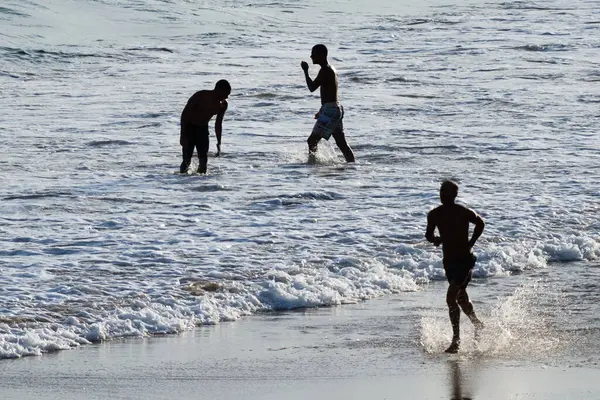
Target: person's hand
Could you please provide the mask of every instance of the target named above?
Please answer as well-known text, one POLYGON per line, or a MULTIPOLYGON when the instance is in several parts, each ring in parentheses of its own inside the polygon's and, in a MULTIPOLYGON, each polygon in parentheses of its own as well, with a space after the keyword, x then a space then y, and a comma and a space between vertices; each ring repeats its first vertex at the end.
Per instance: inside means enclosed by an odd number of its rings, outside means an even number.
POLYGON ((217 152, 215 156, 215 157, 219 157, 221 152, 221 145, 219 142, 217 145, 217 152))
POLYGON ((309 68, 309 66, 307 62, 303 61, 301 63, 301 67, 303 70, 303 71, 307 72, 309 68))
POLYGON ((433 243, 436 247, 439 246, 442 242, 442 241, 441 237, 437 236, 434 239, 433 243))

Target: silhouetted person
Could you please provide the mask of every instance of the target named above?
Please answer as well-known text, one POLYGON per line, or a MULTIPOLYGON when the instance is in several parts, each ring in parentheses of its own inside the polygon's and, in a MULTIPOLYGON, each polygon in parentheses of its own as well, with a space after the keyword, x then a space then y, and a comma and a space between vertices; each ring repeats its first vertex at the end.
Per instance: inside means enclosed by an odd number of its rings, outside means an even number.
POLYGON ((322 105, 319 111, 315 116, 317 120, 314 126, 312 133, 307 140, 309 149, 309 157, 314 156, 317 150, 318 143, 322 138, 328 140, 332 135, 338 147, 342 152, 347 162, 354 162, 355 158, 352 150, 346 141, 343 128, 343 122, 344 110, 338 100, 338 78, 336 70, 327 61, 328 51, 325 45, 319 44, 313 47, 311 53, 311 58, 314 64, 319 64, 321 68, 315 80, 311 79, 308 73, 309 65, 304 61, 301 62, 301 66, 304 72, 308 88, 312 92, 320 88, 321 101, 322 105))
POLYGON ((180 143, 182 147, 183 162, 180 167, 180 173, 186 173, 190 165, 194 150, 196 147, 199 160, 198 173, 206 173, 207 167, 207 155, 209 147, 209 130, 208 126, 209 122, 214 115, 217 115, 215 126, 215 132, 217 140, 217 152, 216 156, 220 156, 221 146, 222 124, 223 118, 228 106, 227 99, 231 91, 231 85, 225 80, 219 80, 216 84, 214 90, 205 90, 199 91, 191 96, 181 114, 181 124, 180 143))
POLYGON ((426 239, 436 246, 443 245, 443 263, 449 286, 446 299, 453 331, 453 337, 452 342, 446 352, 455 354, 460 348, 460 308, 466 314, 474 325, 476 339, 484 325, 476 316, 466 290, 471 278, 476 259, 471 250, 477 240, 483 232, 485 224, 482 218, 472 210, 455 203, 458 192, 458 185, 452 181, 443 181, 440 190, 440 197, 442 205, 430 211, 427 218, 426 239), (475 224, 475 228, 469 241, 469 223, 475 224), (436 226, 440 236, 434 234, 436 226))

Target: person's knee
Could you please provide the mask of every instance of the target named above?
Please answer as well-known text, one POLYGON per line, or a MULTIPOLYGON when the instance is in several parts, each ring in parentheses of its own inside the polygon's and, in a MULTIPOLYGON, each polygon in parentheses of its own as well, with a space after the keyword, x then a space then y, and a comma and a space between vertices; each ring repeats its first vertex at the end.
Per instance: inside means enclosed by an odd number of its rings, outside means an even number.
POLYGON ((449 307, 452 306, 457 306, 458 304, 457 300, 459 293, 459 288, 452 283, 451 283, 449 288, 448 289, 446 297, 446 301, 449 307))
POLYGON ((446 297, 446 302, 449 308, 450 307, 457 307, 458 305, 456 293, 448 293, 446 297))
POLYGON ((467 314, 468 314, 473 311, 473 306, 471 302, 469 301, 468 297, 463 297, 458 299, 458 304, 463 311, 467 314))
POLYGON ((345 150, 348 146, 348 145, 343 137, 338 134, 333 134, 335 135, 332 135, 338 148, 342 149, 340 150, 345 150))
POLYGON ((447 306, 450 308, 457 308, 459 305, 455 297, 454 298, 450 297, 447 297, 446 300, 447 306))

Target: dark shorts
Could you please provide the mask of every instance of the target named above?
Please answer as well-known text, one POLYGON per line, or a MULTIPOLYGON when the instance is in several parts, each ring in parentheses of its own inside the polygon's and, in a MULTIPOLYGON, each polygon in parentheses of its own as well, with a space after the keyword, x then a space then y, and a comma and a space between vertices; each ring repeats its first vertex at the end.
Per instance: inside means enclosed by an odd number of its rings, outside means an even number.
POLYGON ((197 150, 198 158, 207 158, 207 154, 209 149, 209 130, 208 125, 203 126, 187 123, 185 127, 186 140, 185 145, 182 145, 183 156, 184 160, 191 160, 195 147, 197 150))
POLYGON ((464 258, 449 260, 444 259, 444 267, 447 279, 449 283, 458 285, 465 289, 471 280, 472 275, 472 271, 475 265, 477 257, 472 253, 464 258))

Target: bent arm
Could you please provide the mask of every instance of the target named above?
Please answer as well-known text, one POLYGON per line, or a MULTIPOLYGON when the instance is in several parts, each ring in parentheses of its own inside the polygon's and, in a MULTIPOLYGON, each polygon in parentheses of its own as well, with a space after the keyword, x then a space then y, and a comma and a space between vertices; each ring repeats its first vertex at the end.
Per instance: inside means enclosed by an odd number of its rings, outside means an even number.
POLYGON ((310 92, 314 92, 315 91, 321 86, 322 77, 322 73, 320 70, 315 80, 313 81, 310 77, 308 73, 308 70, 305 70, 304 72, 307 85, 310 92))
POLYGON ((435 232, 436 224, 435 220, 431 213, 429 213, 427 219, 427 226, 425 236, 427 240, 428 241, 436 246, 438 246, 442 243, 441 237, 437 236, 435 236, 435 232))
POLYGON ((485 226, 485 222, 484 221, 478 214, 475 221, 475 228, 471 239, 469 242, 469 248, 472 248, 476 242, 483 232, 485 226))

